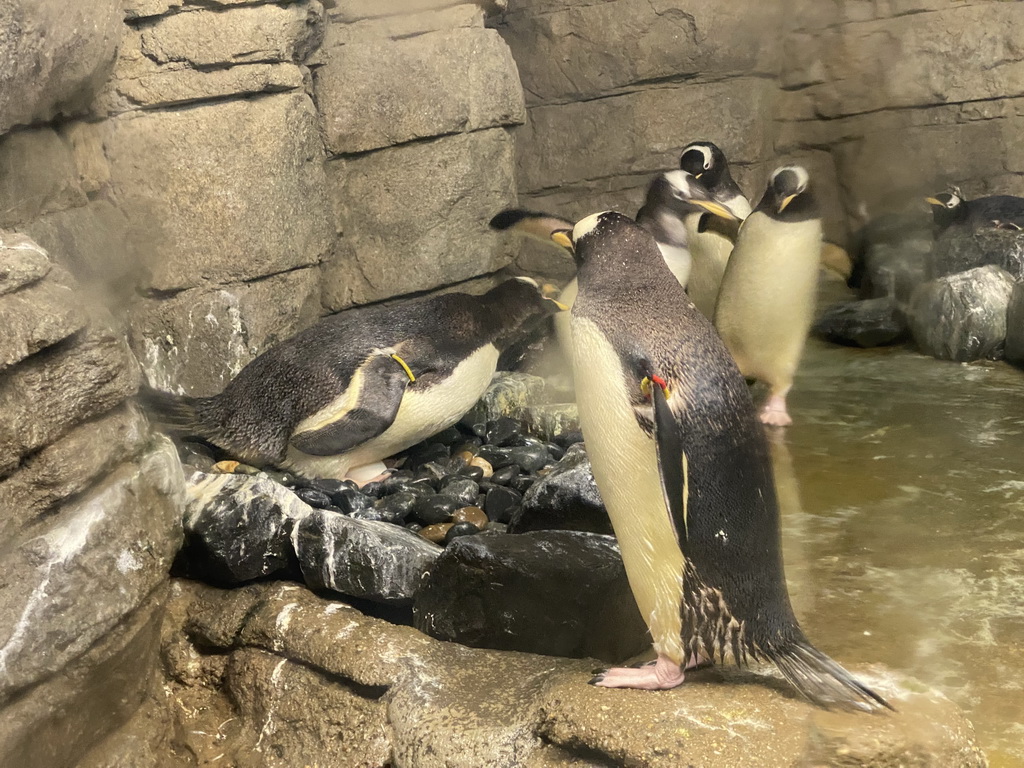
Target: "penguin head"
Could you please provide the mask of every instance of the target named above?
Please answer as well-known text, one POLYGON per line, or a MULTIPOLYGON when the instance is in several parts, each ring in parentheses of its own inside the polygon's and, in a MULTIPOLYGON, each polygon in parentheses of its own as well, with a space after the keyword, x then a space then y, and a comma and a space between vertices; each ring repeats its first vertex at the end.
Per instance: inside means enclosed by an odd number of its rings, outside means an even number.
POLYGON ((944 228, 956 222, 967 218, 967 208, 964 197, 959 188, 954 186, 947 192, 940 193, 932 197, 925 198, 926 202, 930 204, 934 222, 939 228, 944 228))
POLYGON ((773 218, 786 221, 800 221, 818 217, 818 213, 810 183, 809 173, 801 166, 794 165, 777 168, 771 175, 765 193, 756 209, 773 218))
POLYGON ((705 211, 726 219, 735 220, 737 217, 723 205, 714 200, 708 188, 687 171, 677 170, 662 173, 655 177, 650 184, 644 206, 637 220, 641 221, 646 216, 651 216, 663 213, 670 213, 682 218, 691 213, 705 211))
POLYGON ((728 170, 728 165, 723 152, 714 143, 707 141, 697 141, 689 143, 682 151, 679 164, 681 170, 688 172, 703 183, 709 188, 714 188, 728 170))
POLYGON ((576 259, 581 268, 599 262, 611 260, 622 266, 625 262, 637 259, 662 260, 655 239, 633 220, 623 214, 613 211, 604 211, 587 216, 576 223, 570 235, 576 259))

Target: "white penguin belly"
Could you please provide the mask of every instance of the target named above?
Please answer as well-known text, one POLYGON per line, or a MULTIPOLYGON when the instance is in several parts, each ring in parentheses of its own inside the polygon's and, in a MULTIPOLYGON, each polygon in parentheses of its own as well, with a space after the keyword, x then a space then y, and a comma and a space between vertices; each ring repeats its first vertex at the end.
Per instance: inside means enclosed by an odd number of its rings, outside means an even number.
MULTIPOLYGON (((315 456, 304 453, 290 446, 287 455, 286 466, 308 475, 344 479, 351 468, 379 461, 409 447, 457 422, 482 396, 493 378, 500 353, 493 345, 489 344, 477 350, 460 362, 449 376, 426 389, 417 390, 413 384, 406 390, 393 423, 381 434, 345 453, 334 456, 315 456)), ((316 419, 315 415, 306 421, 316 419)))
POLYGON ((737 243, 729 259, 715 313, 715 325, 743 373, 771 384, 774 391, 787 389, 796 370, 812 321, 817 288, 821 243, 821 225, 819 220, 791 223, 779 222, 762 213, 754 213, 744 221, 737 243))
POLYGON ((691 254, 691 266, 688 286, 688 293, 696 308, 709 319, 713 318, 722 281, 733 246, 727 237, 711 232, 697 232, 701 214, 691 214, 686 217, 687 237, 691 254))
POLYGON ((686 247, 669 245, 662 243, 658 243, 662 256, 669 269, 683 288, 687 287, 691 275, 692 263, 691 253, 686 247))
POLYGON ((577 399, 582 430, 595 478, 618 540, 629 582, 639 608, 651 632, 655 649, 682 665, 684 654, 681 639, 684 559, 676 539, 676 534, 663 498, 654 441, 639 427, 629 400, 628 388, 618 356, 604 334, 588 319, 573 316, 572 321, 572 343, 577 399))
MULTIPOLYGON (((572 355, 571 328, 571 311, 561 311, 554 316, 554 324, 555 334, 561 349, 566 358, 571 360, 572 355)), ((578 280, 574 278, 565 286, 557 300, 571 310, 578 293, 578 280)))

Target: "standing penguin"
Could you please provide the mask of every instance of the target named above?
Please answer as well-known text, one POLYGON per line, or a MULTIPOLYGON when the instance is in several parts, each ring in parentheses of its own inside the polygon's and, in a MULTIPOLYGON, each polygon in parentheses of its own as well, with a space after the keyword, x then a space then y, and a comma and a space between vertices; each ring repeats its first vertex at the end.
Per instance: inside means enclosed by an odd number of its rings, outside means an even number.
POLYGON ((773 171, 762 200, 741 225, 736 243, 723 278, 714 318, 715 325, 744 376, 765 382, 769 387, 769 397, 760 414, 761 421, 767 425, 786 426, 793 422, 786 409, 786 402, 813 318, 822 248, 822 225, 807 171, 799 166, 784 166, 773 171))
POLYGON ((653 638, 658 661, 638 668, 612 668, 590 681, 599 686, 661 689, 682 684, 685 669, 703 660, 723 660, 727 652, 738 664, 750 657, 771 659, 798 690, 817 704, 867 710, 889 705, 810 644, 802 632, 790 607, 781 559, 779 517, 766 436, 758 424, 747 387, 711 324, 693 307, 665 267, 649 235, 623 215, 609 212, 590 216, 576 224, 571 234, 578 264, 579 294, 571 312, 572 350, 580 418, 593 473, 614 528, 631 588, 653 638))
POLYGON ((500 353, 542 318, 562 307, 557 302, 543 297, 535 280, 515 277, 479 296, 457 293, 438 295, 406 304, 371 307, 328 317, 253 359, 217 396, 192 398, 147 389, 142 396, 159 420, 181 437, 199 437, 252 465, 282 467, 306 476, 367 481, 384 470, 382 460, 454 424, 480 399, 493 377, 500 353))
MULTIPOLYGON (((692 212, 685 217, 686 238, 692 260, 688 291, 691 300, 706 317, 713 318, 721 283, 735 240, 734 226, 724 231, 710 215, 702 212, 692 212)), ((720 148, 712 142, 698 141, 687 145, 681 153, 680 168, 689 173, 703 185, 713 200, 721 204, 741 222, 752 212, 750 203, 731 175, 726 157, 720 148)))

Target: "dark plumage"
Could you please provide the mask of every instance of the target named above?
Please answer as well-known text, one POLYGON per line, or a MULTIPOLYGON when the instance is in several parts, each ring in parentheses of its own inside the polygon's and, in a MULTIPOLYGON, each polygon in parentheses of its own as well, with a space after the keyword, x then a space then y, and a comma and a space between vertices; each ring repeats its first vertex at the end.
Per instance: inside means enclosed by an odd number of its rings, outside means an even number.
POLYGON ((941 193, 926 199, 932 209, 935 231, 936 236, 953 226, 969 227, 973 229, 988 227, 1014 228, 1024 228, 1024 198, 1006 195, 990 196, 967 201, 957 188, 950 191, 941 193))

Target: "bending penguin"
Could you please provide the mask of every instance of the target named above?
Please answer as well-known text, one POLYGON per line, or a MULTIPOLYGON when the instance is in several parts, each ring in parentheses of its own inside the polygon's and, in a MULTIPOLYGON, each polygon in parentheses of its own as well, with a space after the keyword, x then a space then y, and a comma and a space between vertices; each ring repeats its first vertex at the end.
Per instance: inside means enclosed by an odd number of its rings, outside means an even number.
MULTIPOLYGON (((724 220, 699 211, 690 213, 684 219, 687 241, 692 260, 688 289, 688 293, 695 306, 709 319, 713 318, 723 276, 736 239, 735 225, 721 226, 724 220)), ((722 205, 740 222, 752 212, 750 203, 731 175, 726 157, 719 147, 708 141, 697 141, 685 146, 680 157, 680 168, 689 173, 703 185, 712 199, 722 205)))
POLYGON ((694 307, 670 275, 649 234, 621 214, 606 212, 584 218, 572 228, 580 290, 571 312, 572 351, 580 419, 595 479, 615 530, 631 588, 652 635, 657 661, 640 667, 612 668, 590 681, 598 686, 655 689, 673 688, 683 682, 686 669, 702 661, 731 657, 738 663, 763 658, 772 661, 802 694, 820 706, 872 710, 890 705, 811 644, 800 629, 789 602, 781 558, 779 516, 766 436, 758 423, 746 385, 712 326, 694 307))
MULTIPOLYGON (((649 185, 644 204, 638 212, 635 221, 653 236, 666 265, 681 287, 686 288, 691 273, 691 255, 687 245, 687 234, 684 220, 688 215, 702 213, 727 220, 736 220, 735 216, 723 205, 713 199, 708 191, 687 172, 678 170, 658 174, 649 185)), ((545 241, 550 240, 571 251, 572 247, 567 234, 572 231, 573 222, 553 215, 520 209, 509 209, 501 212, 491 219, 490 226, 498 230, 516 229, 545 241)), ((561 315, 555 320, 556 334, 563 349, 568 350, 568 315, 561 315)), ((562 304, 571 307, 577 292, 577 282, 574 278, 563 290, 558 299, 562 304)))
POLYGON ((807 171, 799 166, 784 166, 773 171, 762 200, 742 224, 724 275, 714 316, 714 323, 744 376, 764 382, 769 386, 769 396, 759 416, 764 424, 784 427, 792 423, 786 407, 786 397, 791 387, 813 318, 822 248, 822 226, 807 171))
POLYGON ((1024 229, 1024 198, 1007 195, 988 196, 968 201, 958 187, 951 187, 950 191, 925 198, 932 208, 935 235, 939 236, 951 227, 967 227, 973 229, 984 227, 992 227, 1013 230, 1024 229))
POLYGON ((368 481, 385 469, 380 461, 457 422, 483 395, 495 372, 500 353, 523 336, 539 320, 563 307, 542 295, 535 280, 514 277, 480 296, 457 293, 438 295, 403 305, 377 306, 327 317, 255 358, 216 397, 186 397, 147 389, 142 398, 168 430, 181 436, 201 438, 241 460, 257 466, 277 466, 307 476, 368 481))

